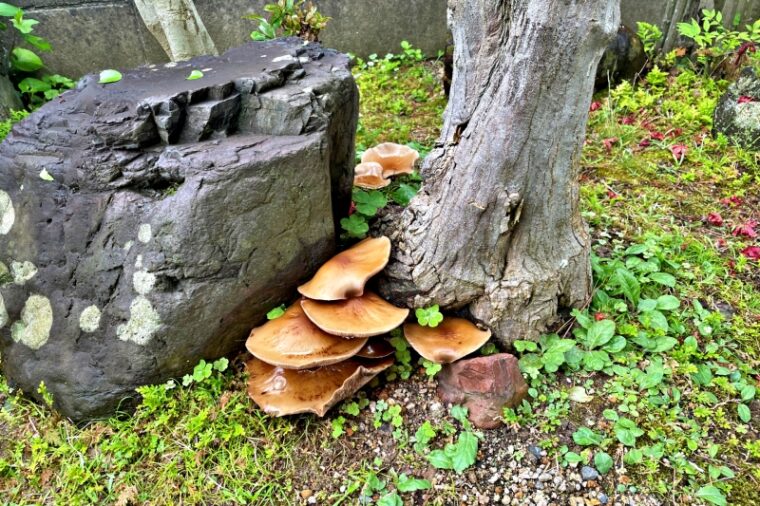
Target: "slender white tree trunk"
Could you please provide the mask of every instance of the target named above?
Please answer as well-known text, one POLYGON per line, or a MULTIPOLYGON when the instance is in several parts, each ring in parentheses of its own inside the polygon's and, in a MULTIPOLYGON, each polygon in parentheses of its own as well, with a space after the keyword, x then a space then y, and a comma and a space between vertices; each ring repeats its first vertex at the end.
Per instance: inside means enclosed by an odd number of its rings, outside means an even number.
POLYGON ((503 342, 535 337, 555 317, 559 308, 583 304, 590 295, 589 237, 579 211, 579 163, 597 63, 619 24, 619 0, 449 0, 449 21, 455 42, 453 82, 439 145, 425 161, 423 188, 407 208, 384 217, 379 227, 395 241, 394 256, 379 284, 384 296, 414 308, 436 303, 447 309, 468 309, 472 317, 490 327, 503 342))
POLYGON ((218 54, 216 47, 198 13, 193 0, 134 0, 135 5, 146 26, 158 41, 172 61, 180 61, 203 55, 214 55, 218 54))

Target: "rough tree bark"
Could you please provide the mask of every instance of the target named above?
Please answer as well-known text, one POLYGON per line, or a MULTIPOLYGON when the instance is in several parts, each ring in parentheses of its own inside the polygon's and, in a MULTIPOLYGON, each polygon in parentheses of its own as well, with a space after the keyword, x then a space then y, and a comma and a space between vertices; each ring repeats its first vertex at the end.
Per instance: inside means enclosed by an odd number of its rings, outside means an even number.
POLYGON ((449 310, 467 308, 474 319, 488 326, 504 342, 534 337, 556 317, 558 309, 584 303, 590 294, 589 236, 579 212, 579 162, 597 63, 619 24, 619 0, 449 0, 449 22, 455 44, 453 81, 439 146, 425 159, 423 188, 406 209, 384 217, 379 227, 394 240, 394 254, 379 287, 385 296, 414 308, 436 303, 449 310))
POLYGON ((196 9, 193 0, 135 0, 135 5, 146 26, 157 40, 172 61, 181 61, 203 55, 218 55, 217 49, 196 9))

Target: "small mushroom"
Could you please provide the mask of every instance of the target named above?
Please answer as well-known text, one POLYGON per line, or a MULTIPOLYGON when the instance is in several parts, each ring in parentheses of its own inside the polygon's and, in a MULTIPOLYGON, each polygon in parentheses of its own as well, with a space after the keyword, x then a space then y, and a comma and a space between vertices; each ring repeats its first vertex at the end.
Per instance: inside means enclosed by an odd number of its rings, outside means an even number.
POLYGON ((412 174, 415 162, 419 158, 419 154, 416 150, 404 145, 393 143, 383 143, 365 151, 361 158, 362 163, 373 162, 379 163, 383 168, 383 177, 386 178, 400 174, 412 174))
POLYGON ((311 412, 321 417, 333 406, 339 402, 350 397, 375 376, 392 365, 395 360, 391 357, 375 361, 363 361, 352 359, 335 364, 315 369, 301 370, 290 370, 270 365, 254 357, 245 364, 250 377, 248 383, 248 394, 268 415, 279 416, 311 412))
POLYGON ((379 163, 371 162, 357 164, 355 169, 354 186, 366 189, 379 189, 387 186, 392 182, 384 177, 383 176, 383 167, 379 163))
POLYGON ((443 364, 453 362, 475 351, 488 341, 491 335, 490 330, 481 330, 468 320, 460 318, 446 317, 441 324, 436 327, 427 327, 414 323, 408 323, 404 325, 404 334, 410 345, 423 357, 433 362, 443 364))
POLYGON ((384 339, 380 338, 370 338, 362 348, 356 353, 356 357, 374 359, 386 357, 395 353, 395 348, 384 339))
POLYGON ((314 324, 327 333, 347 337, 362 337, 380 335, 388 332, 402 324, 408 315, 409 310, 396 307, 382 299, 377 295, 368 291, 361 296, 334 302, 327 302, 305 299, 300 302, 306 315, 314 324))
POLYGON ((283 315, 252 330, 246 342, 246 347, 250 353, 259 359, 271 365, 294 369, 312 368, 334 364, 352 357, 366 344, 367 338, 348 339, 327 334, 314 325, 305 315, 299 301, 287 308, 283 315))
POLYGON ((330 301, 346 299, 350 297, 361 296, 364 292, 364 286, 369 279, 383 269, 389 260, 391 243, 387 237, 383 236, 376 238, 367 238, 329 260, 321 267, 310 281, 298 287, 298 291, 304 296, 315 300, 330 301))

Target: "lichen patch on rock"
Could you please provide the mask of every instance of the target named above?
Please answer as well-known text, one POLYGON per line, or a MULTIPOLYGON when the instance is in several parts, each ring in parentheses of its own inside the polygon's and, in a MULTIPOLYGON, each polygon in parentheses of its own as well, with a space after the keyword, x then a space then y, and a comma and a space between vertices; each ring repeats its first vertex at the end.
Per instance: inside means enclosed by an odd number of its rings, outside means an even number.
POLYGON ((80 328, 85 332, 94 332, 99 328, 101 316, 101 311, 97 306, 91 305, 84 309, 81 314, 79 320, 80 328))
POLYGON ((141 295, 146 295, 151 292, 155 284, 156 280, 156 276, 150 272, 144 271, 138 271, 133 274, 133 285, 136 292, 141 295))
POLYGON ((14 341, 21 343, 35 350, 41 348, 48 340, 53 321, 53 311, 49 299, 41 295, 33 294, 27 300, 21 312, 21 320, 14 323, 11 327, 11 335, 14 341))
POLYGON ((4 304, 4 300, 2 296, 2 294, 0 294, 0 329, 4 327, 8 322, 8 316, 7 311, 4 304))
POLYGON ((36 266, 31 262, 27 261, 21 262, 15 261, 11 263, 11 270, 14 283, 18 285, 23 285, 37 274, 38 271, 36 266))
POLYGON ((152 235, 152 230, 150 224, 141 224, 138 231, 138 240, 143 243, 147 243, 151 241, 152 235))
POLYGON ((15 211, 9 195, 4 191, 0 189, 0 235, 5 235, 9 233, 15 221, 15 211))
POLYGON ((130 306, 130 319, 124 324, 118 326, 116 331, 118 338, 124 341, 130 341, 139 345, 143 345, 147 344, 161 325, 160 317, 149 301, 144 296, 138 296, 132 302, 130 306))

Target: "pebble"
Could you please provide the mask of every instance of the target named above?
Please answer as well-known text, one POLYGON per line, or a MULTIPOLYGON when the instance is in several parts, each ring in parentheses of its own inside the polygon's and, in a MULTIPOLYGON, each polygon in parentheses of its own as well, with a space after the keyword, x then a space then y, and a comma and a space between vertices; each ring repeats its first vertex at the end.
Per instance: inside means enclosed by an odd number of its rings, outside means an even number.
POLYGON ((545 472, 541 474, 540 475, 538 478, 539 481, 544 482, 552 480, 552 475, 549 473, 545 472))
POLYGON ((604 493, 599 493, 598 498, 598 499, 602 505, 606 505, 609 501, 609 500, 608 496, 604 493))
POLYGON ((581 475, 582 479, 586 481, 597 480, 601 477, 600 476, 596 469, 590 466, 583 466, 581 469, 581 475))
POLYGON ((300 495, 303 500, 310 498, 313 494, 313 491, 309 489, 305 489, 300 492, 300 495))

